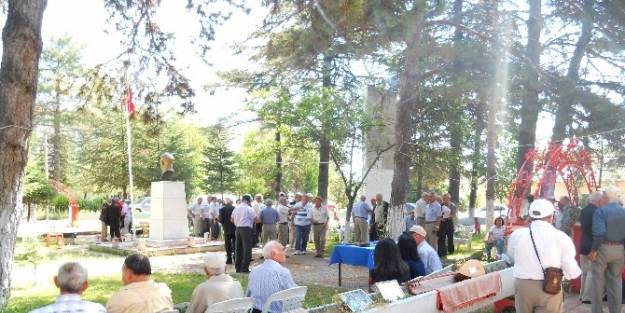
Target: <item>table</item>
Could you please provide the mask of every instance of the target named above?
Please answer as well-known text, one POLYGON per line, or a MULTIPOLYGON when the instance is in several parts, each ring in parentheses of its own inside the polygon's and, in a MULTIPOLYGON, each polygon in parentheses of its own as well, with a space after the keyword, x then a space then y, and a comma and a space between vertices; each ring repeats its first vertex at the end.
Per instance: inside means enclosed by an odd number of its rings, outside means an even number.
POLYGON ((374 268, 374 258, 373 258, 375 246, 378 242, 372 242, 367 246, 363 247, 355 245, 345 244, 339 244, 335 246, 329 261, 329 266, 338 262, 338 286, 341 286, 342 280, 342 269, 341 265, 344 264, 359 266, 364 266, 371 270, 374 268))

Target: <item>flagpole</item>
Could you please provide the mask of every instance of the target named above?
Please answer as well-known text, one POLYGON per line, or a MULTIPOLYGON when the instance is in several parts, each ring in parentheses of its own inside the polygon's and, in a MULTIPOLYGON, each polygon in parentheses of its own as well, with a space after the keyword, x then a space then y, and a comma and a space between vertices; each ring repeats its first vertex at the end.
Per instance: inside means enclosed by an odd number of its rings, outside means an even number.
POLYGON ((129 64, 128 60, 124 62, 125 67, 124 76, 125 86, 126 91, 125 95, 124 108, 126 124, 127 151, 128 153, 128 164, 129 186, 129 193, 131 205, 134 201, 134 188, 133 181, 132 158, 132 139, 131 132, 130 115, 128 110, 129 92, 130 92, 128 79, 127 74, 129 64))

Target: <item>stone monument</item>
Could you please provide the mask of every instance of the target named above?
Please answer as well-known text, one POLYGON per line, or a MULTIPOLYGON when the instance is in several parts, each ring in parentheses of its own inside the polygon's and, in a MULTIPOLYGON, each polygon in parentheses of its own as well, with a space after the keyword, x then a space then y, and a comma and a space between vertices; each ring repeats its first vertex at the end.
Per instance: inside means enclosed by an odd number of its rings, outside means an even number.
POLYGON ((151 189, 150 240, 147 245, 166 245, 186 242, 188 235, 188 225, 186 209, 186 203, 185 186, 184 182, 176 181, 173 167, 174 157, 171 153, 163 153, 160 158, 161 173, 162 171, 161 181, 151 183, 151 189))

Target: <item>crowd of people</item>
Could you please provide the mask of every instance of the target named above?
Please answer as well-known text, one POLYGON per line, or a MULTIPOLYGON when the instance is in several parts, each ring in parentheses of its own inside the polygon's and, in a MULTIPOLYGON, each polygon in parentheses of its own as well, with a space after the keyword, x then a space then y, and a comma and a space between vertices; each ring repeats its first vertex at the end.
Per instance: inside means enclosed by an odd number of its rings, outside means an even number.
MULTIPOLYGON (((73 312, 94 313, 139 313, 168 311, 173 309, 172 290, 164 283, 155 282, 152 278, 152 270, 149 258, 141 254, 133 254, 126 257, 122 266, 121 274, 122 288, 108 299, 105 307, 100 304, 84 300, 82 296, 89 287, 87 270, 80 263, 72 262, 63 264, 54 278, 55 285, 59 288, 60 294, 54 303, 34 310, 29 313, 73 312)), ((253 298, 255 302, 252 312, 260 313, 269 297, 274 293, 297 286, 289 270, 283 265, 286 260, 285 247, 276 240, 270 240, 263 246, 262 253, 265 260, 262 264, 254 268, 249 275, 247 289, 244 293, 241 283, 226 273, 226 258, 223 253, 211 252, 205 254, 203 268, 207 279, 193 289, 189 304, 186 309, 186 313, 204 313, 210 305, 227 300, 245 296, 253 298)), ((281 312, 281 303, 277 302, 270 306, 270 312, 281 312)))
POLYGON ((101 240, 105 242, 110 238, 110 240, 121 240, 122 236, 132 233, 133 214, 130 205, 130 200, 125 200, 118 197, 109 197, 101 207, 99 221, 100 219, 102 227, 101 230, 101 240))

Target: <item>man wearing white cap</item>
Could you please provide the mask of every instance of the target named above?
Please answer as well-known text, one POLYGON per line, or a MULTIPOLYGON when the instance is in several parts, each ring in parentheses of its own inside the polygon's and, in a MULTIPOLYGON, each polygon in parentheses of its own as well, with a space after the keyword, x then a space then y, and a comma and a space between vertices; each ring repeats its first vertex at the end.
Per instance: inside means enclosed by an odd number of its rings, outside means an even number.
POLYGON ((189 313, 204 313, 208 306, 215 303, 235 298, 243 297, 243 291, 240 283, 232 278, 231 276, 225 273, 226 265, 226 256, 221 253, 209 252, 204 257, 204 271, 208 279, 204 282, 200 284, 194 289, 189 306, 186 311, 189 313))
POLYGON ((427 234, 426 230, 420 225, 415 225, 410 228, 408 232, 412 235, 417 244, 417 251, 421 260, 424 264, 425 270, 425 274, 427 275, 435 271, 442 269, 442 264, 439 257, 437 252, 430 246, 426 240, 427 234))
POLYGON ((575 259, 575 248, 570 236, 552 226, 554 210, 553 204, 546 199, 538 199, 531 203, 528 212, 532 222, 527 228, 518 229, 512 233, 508 241, 508 255, 514 262, 513 275, 515 279, 515 312, 524 313, 534 312, 535 309, 540 309, 544 312, 562 312, 563 298, 561 288, 558 294, 550 294, 543 291, 544 269, 551 268, 558 268, 562 270, 564 278, 571 280, 581 275, 581 270, 575 259))

